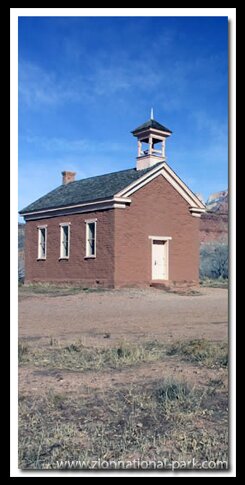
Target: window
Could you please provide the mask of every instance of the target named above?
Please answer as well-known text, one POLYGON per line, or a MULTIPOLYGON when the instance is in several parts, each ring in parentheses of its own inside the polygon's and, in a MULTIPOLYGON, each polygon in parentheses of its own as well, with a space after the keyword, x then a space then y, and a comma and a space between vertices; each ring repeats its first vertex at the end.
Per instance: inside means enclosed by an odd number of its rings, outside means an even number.
POLYGON ((96 257, 96 220, 89 220, 84 222, 86 222, 86 257, 96 257))
POLYGON ((38 259, 46 259, 47 238, 47 226, 39 226, 38 229, 38 259))
POLYGON ((61 224, 60 225, 60 259, 67 259, 69 258, 70 248, 70 223, 63 223, 61 224))

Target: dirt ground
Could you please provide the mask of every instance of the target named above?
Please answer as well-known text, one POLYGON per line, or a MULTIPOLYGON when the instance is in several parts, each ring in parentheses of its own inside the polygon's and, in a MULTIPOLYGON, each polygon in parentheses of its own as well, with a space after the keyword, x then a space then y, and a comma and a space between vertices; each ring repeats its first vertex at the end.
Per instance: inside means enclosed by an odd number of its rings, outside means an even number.
MULTIPOLYGON (((196 296, 184 296, 149 288, 150 289, 127 289, 101 292, 81 293, 67 296, 54 296, 28 293, 20 294, 19 313, 19 340, 39 348, 50 346, 51 339, 56 344, 79 341, 87 347, 114 347, 124 341, 135 343, 155 340, 168 344, 178 340, 203 338, 213 341, 225 341, 227 337, 228 302, 226 289, 210 288, 201 288, 196 296)), ((166 377, 173 375, 199 383, 216 376, 217 372, 203 368, 198 370, 190 364, 186 365, 175 356, 164 361, 142 364, 137 370, 128 368, 110 371, 76 373, 64 370, 56 371, 39 370, 31 366, 20 368, 19 388, 21 392, 39 392, 48 388, 70 392, 80 392, 82 387, 97 389, 109 388, 123 382, 138 382, 149 377, 153 379, 156 375, 166 377)))
POLYGON ((158 460, 159 456, 188 460, 194 458, 216 460, 220 457, 227 461, 228 451, 228 380, 227 376, 228 298, 228 289, 202 287, 188 295, 170 293, 157 289, 128 289, 100 291, 84 291, 80 289, 35 288, 21 287, 19 294, 19 468, 24 469, 60 468, 59 460, 92 460, 100 458, 121 460, 138 458, 158 460))
POLYGON ((62 341, 79 338, 84 340, 84 344, 93 345, 105 345, 105 334, 111 334, 106 343, 110 344, 121 339, 136 341, 140 339, 159 339, 169 342, 173 339, 204 338, 215 340, 224 340, 227 336, 228 306, 228 290, 218 288, 200 288, 198 295, 184 296, 166 292, 156 289, 150 288, 148 289, 127 289, 89 293, 81 292, 77 294, 65 296, 53 296, 27 293, 20 296, 19 311, 19 337, 23 338, 44 340, 51 337, 58 338, 62 341))

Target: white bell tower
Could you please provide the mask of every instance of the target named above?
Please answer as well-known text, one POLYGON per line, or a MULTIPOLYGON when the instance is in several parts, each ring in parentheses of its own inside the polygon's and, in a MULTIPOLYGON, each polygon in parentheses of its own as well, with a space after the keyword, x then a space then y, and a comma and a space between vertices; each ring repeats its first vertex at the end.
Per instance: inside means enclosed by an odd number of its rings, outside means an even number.
POLYGON ((154 119, 153 114, 153 108, 151 108, 151 113, 150 120, 149 120, 131 132, 138 139, 138 154, 136 160, 136 166, 137 170, 141 170, 153 166, 158 163, 166 160, 165 151, 165 146, 166 138, 172 134, 172 131, 162 125, 154 119), (161 148, 157 150, 156 145, 161 143, 161 148))

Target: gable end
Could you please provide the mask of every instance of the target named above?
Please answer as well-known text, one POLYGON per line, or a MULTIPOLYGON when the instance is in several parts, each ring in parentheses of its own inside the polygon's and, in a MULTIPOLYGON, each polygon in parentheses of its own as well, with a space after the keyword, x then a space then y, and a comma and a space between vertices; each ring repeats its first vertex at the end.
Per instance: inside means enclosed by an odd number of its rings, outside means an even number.
POLYGON ((164 177, 170 184, 182 197, 189 205, 190 214, 196 217, 200 217, 203 212, 205 212, 205 206, 198 198, 165 162, 156 168, 158 169, 150 171, 146 176, 139 179, 135 182, 116 194, 117 197, 128 197, 160 175, 164 177))

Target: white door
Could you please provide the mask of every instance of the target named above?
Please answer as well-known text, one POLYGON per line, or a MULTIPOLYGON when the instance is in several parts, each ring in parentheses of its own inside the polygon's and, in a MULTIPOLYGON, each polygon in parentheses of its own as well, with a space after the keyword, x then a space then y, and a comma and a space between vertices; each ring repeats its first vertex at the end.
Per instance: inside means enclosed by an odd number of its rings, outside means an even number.
POLYGON ((168 278, 168 262, 167 245, 167 241, 157 240, 153 240, 152 243, 152 280, 167 280, 168 278))

